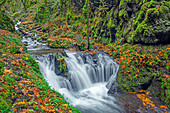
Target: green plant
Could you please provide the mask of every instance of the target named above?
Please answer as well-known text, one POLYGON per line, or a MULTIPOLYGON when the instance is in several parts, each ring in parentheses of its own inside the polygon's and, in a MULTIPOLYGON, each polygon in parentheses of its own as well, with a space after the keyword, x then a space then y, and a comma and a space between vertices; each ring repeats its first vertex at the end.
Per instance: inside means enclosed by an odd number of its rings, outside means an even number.
POLYGON ((2 75, 4 71, 4 65, 2 61, 0 61, 0 75, 2 75))

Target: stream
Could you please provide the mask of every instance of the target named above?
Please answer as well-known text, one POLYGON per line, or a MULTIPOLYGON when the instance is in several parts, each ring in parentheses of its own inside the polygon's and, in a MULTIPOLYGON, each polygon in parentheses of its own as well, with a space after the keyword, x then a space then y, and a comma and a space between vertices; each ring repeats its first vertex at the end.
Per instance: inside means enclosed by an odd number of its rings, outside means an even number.
MULTIPOLYGON (((114 96, 109 96, 108 94, 108 90, 110 90, 106 87, 110 87, 113 81, 116 82, 117 70, 118 72, 119 65, 105 53, 101 51, 96 50, 96 54, 95 55, 91 55, 86 53, 82 53, 74 51, 64 50, 65 53, 67 57, 63 58, 67 66, 67 75, 69 79, 63 76, 57 75, 56 70, 56 53, 61 51, 61 50, 49 48, 47 43, 41 43, 36 40, 33 40, 29 37, 22 36, 22 41, 23 43, 27 43, 27 49, 30 54, 32 54, 35 59, 39 64, 41 73, 42 73, 44 77, 52 88, 64 95, 64 98, 72 105, 77 108, 83 113, 121 113, 125 111, 121 108, 121 105, 117 99, 116 98, 116 94, 114 98, 114 96)), ((19 21, 15 26, 16 30, 20 29, 16 26, 21 23, 19 21)), ((28 34, 33 36, 33 34, 32 33, 26 32, 28 34)), ((36 33, 34 36, 38 38, 36 33)))
MULTIPOLYGON (((29 53, 33 56, 38 63, 42 74, 50 86, 55 90, 63 95, 67 102, 68 102, 73 106, 79 109, 83 113, 125 113, 127 112, 120 101, 119 96, 121 95, 117 91, 117 87, 118 85, 116 81, 117 76, 117 72, 120 66, 107 54, 99 50, 95 50, 95 54, 92 55, 87 52, 83 53, 75 51, 64 50, 58 49, 52 49, 48 47, 48 43, 41 43, 36 40, 32 40, 31 37, 25 37, 23 34, 22 38, 22 42, 27 44, 27 49, 29 53), (59 68, 60 62, 57 57, 58 56, 65 58, 63 59, 66 64, 66 69, 64 70, 59 68), (114 91, 114 95, 107 94, 111 86, 114 91)), ((145 113, 150 112, 140 106, 143 106, 141 101, 135 95, 131 94, 124 94, 120 97, 125 100, 124 103, 129 106, 131 104, 133 110, 130 112, 139 112, 145 113), (142 111, 145 110, 145 112, 142 111)), ((29 32, 25 32, 31 36, 35 36, 37 39, 41 37, 37 34, 33 34, 29 32)), ((20 31, 17 25, 21 23, 19 20, 15 26, 16 31, 20 31)), ((161 112, 161 110, 159 109, 156 111, 161 112)), ((130 113, 129 107, 128 110, 130 113)))
POLYGON ((57 65, 56 64, 56 54, 48 54, 40 56, 34 55, 35 59, 39 62, 40 69, 44 76, 47 81, 48 81, 49 85, 57 91, 64 95, 65 99, 84 113, 122 113, 123 111, 115 97, 111 96, 108 95, 108 90, 105 85, 110 85, 108 81, 112 81, 116 78, 116 74, 118 70, 118 64, 116 63, 108 56, 103 52, 99 51, 97 51, 97 56, 96 54, 95 58, 88 54, 72 51, 64 50, 64 51, 67 55, 67 57, 63 60, 65 61, 68 68, 68 74, 69 80, 65 77, 57 75, 55 71, 57 65))

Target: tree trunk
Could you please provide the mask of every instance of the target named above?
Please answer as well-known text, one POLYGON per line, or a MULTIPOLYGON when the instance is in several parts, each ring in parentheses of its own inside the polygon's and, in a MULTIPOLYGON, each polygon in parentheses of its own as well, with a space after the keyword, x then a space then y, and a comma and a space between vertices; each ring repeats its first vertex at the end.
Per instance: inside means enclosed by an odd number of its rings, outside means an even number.
POLYGON ((21 0, 22 3, 24 7, 25 12, 27 8, 26 9, 26 4, 24 3, 27 3, 23 0, 21 0))
POLYGON ((48 8, 47 4, 47 0, 44 0, 46 8, 48 8))

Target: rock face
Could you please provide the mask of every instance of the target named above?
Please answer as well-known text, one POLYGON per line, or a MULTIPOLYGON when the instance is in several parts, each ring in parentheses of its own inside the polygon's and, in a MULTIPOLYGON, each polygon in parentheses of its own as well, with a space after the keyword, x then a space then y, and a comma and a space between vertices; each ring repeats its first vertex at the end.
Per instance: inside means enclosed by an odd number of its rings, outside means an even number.
MULTIPOLYGON (((94 4, 90 7, 93 13, 91 15, 95 14, 95 18, 101 19, 100 20, 100 21, 96 23, 95 21, 95 25, 91 27, 92 37, 100 36, 103 38, 111 38, 112 40, 124 38, 126 42, 132 43, 153 44, 160 44, 169 43, 170 41, 170 2, 167 1, 169 0, 106 0, 101 2, 100 0, 91 0, 91 4, 92 2, 94 4), (98 14, 94 13, 97 12, 98 14), (105 4, 105 6, 102 5, 105 4)), ((84 5, 86 0, 82 0, 82 4, 84 5)), ((80 8, 80 6, 74 6, 80 8)))
POLYGON ((140 92, 138 93, 129 93, 123 94, 119 96, 118 97, 120 101, 120 103, 121 101, 124 109, 125 109, 126 113, 160 113, 167 112, 169 113, 169 110, 164 109, 160 109, 159 105, 160 107, 162 104, 160 100, 160 99, 155 98, 145 94, 144 92, 140 92), (149 109, 145 106, 143 105, 143 101, 137 97, 139 97, 139 95, 141 96, 145 96, 142 98, 148 99, 154 103, 155 107, 156 108, 149 108, 149 109))
POLYGON ((121 0, 118 7, 117 5, 117 10, 114 11, 115 14, 113 16, 117 22, 115 22, 116 26, 116 33, 115 37, 118 38, 125 38, 128 42, 139 43, 150 44, 167 43, 170 39, 170 4, 168 1, 164 0, 159 0, 155 1, 151 0, 141 0, 137 1, 131 0, 125 1, 127 0, 121 0))

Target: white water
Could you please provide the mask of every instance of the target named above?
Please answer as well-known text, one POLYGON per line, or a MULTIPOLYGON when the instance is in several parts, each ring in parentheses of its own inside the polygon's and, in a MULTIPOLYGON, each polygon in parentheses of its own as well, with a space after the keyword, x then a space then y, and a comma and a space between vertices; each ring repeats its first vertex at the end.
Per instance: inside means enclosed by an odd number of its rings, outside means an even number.
POLYGON ((66 51, 67 56, 65 59, 68 69, 68 76, 70 76, 71 78, 70 82, 67 78, 60 76, 56 75, 55 70, 55 55, 51 54, 52 55, 36 56, 35 58, 39 63, 40 68, 42 73, 47 81, 48 81, 49 85, 57 91, 64 95, 65 99, 71 104, 79 109, 84 113, 122 113, 123 111, 121 107, 118 104, 117 100, 113 96, 109 96, 107 92, 109 91, 106 87, 107 84, 111 84, 110 81, 114 82, 115 82, 115 80, 118 68, 118 64, 113 61, 110 57, 105 54, 98 54, 96 57, 96 61, 98 62, 94 62, 94 58, 90 55, 86 55, 82 56, 76 52, 66 51))
MULTIPOLYGON (((98 53, 95 58, 90 55, 84 55, 76 52, 66 51, 65 51, 68 57, 64 58, 67 65, 68 71, 68 76, 70 76, 70 80, 69 80, 65 77, 60 76, 56 75, 55 71, 56 65, 55 63, 56 59, 56 55, 54 54, 49 54, 41 56, 34 56, 35 58, 39 63, 40 68, 41 72, 49 84, 53 88, 57 91, 64 95, 65 99, 73 106, 78 108, 83 113, 123 113, 124 111, 120 106, 118 102, 115 97, 111 96, 108 95, 108 89, 106 88, 106 84, 109 89, 114 81, 116 84, 116 77, 119 66, 107 55, 103 53, 98 53)), ((22 42, 27 42, 28 44, 27 48, 29 52, 34 51, 46 49, 50 49, 47 47, 47 43, 40 43, 36 40, 32 40, 30 37, 26 38, 23 35, 22 40, 22 42)), ((19 20, 15 27, 16 31, 20 29, 16 26, 21 23, 19 20)), ((32 33, 31 33, 26 32, 30 35, 32 35, 32 33)), ((37 34, 35 34, 35 35, 38 39, 37 34)))

